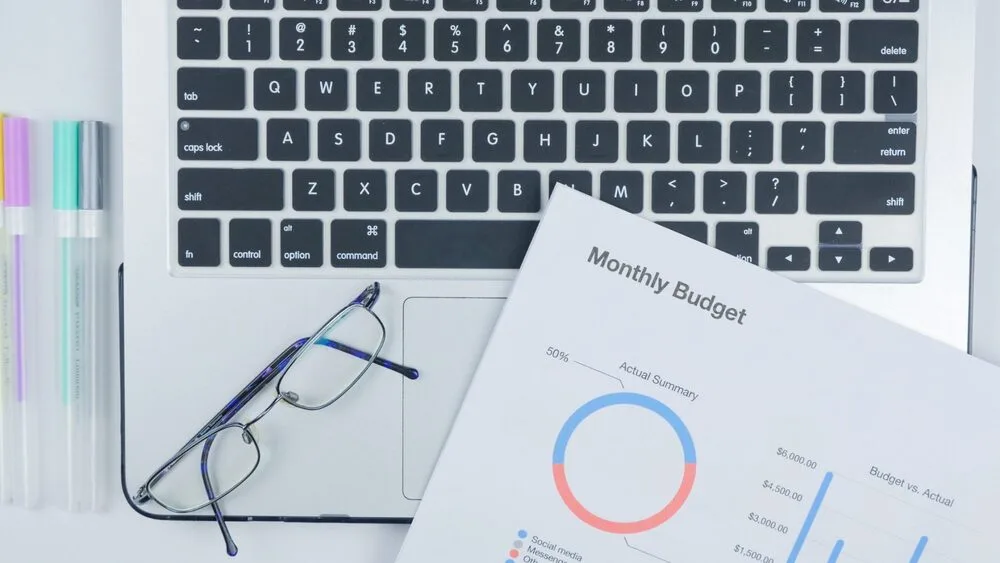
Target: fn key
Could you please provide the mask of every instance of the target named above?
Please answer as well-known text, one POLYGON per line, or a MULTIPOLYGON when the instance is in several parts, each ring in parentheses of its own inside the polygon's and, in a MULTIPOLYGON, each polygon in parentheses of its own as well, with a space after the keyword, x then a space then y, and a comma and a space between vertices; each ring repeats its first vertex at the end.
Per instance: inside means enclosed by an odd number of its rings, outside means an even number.
POLYGON ((192 267, 215 267, 220 265, 221 258, 220 223, 218 219, 185 218, 178 221, 178 261, 181 266, 192 267))

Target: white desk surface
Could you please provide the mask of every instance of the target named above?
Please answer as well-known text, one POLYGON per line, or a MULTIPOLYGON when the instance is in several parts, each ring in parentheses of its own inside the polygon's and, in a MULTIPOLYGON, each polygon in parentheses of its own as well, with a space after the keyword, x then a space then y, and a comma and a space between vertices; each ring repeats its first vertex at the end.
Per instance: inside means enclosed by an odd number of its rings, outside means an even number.
MULTIPOLYGON (((38 119, 101 119, 114 125, 113 149, 120 147, 120 0, 0 0, 0 111, 28 115, 38 119)), ((34 510, 0 506, 0 552, 4 560, 28 563, 58 561, 115 563, 140 560, 149 563, 185 561, 228 561, 215 523, 158 522, 142 518, 124 504, 113 466, 107 474, 111 505, 100 514, 69 514, 52 505, 34 510)), ((1000 75, 995 67, 995 57, 979 61, 979 92, 988 93, 977 101, 981 127, 977 133, 976 162, 980 174, 973 354, 1000 365, 1000 183, 989 181, 1000 176, 1000 159, 989 158, 994 126, 1000 123, 1000 110, 991 94, 1000 91, 1000 75)), ((406 525, 233 523, 231 528, 240 550, 238 561, 341 561, 349 563, 391 563, 404 536, 406 525)), ((982 26, 1000 19, 1000 2, 981 2, 979 53, 1000 52, 1000 35, 982 26)), ((117 155, 112 159, 113 179, 109 204, 112 218, 120 211, 120 182, 117 155)), ((39 205, 50 203, 50 196, 43 193, 39 205)), ((43 310, 44 319, 55 318, 43 310)), ((45 467, 50 474, 59 468, 45 467)), ((117 382, 117 369, 111 374, 117 382)))

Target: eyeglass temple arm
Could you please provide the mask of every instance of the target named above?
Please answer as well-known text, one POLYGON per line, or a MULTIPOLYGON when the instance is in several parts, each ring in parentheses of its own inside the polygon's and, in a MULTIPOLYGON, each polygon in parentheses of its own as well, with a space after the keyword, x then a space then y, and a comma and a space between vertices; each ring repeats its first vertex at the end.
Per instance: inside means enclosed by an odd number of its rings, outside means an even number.
MULTIPOLYGON (((204 442, 200 463, 201 474, 208 499, 214 499, 215 495, 208 468, 208 463, 210 452, 215 436, 211 436, 204 442)), ((211 502, 211 506, 214 516, 222 534, 226 545, 226 551, 229 556, 236 556, 239 551, 225 522, 222 512, 218 505, 218 502, 211 502)))
MULTIPOLYGON (((366 361, 370 360, 375 364, 398 373, 409 379, 414 380, 418 379, 420 373, 414 368, 404 366, 378 356, 371 360, 372 355, 368 353, 340 342, 324 338, 316 340, 316 344, 325 346, 348 353, 366 361)), ((305 342, 305 339, 300 342, 305 342)))

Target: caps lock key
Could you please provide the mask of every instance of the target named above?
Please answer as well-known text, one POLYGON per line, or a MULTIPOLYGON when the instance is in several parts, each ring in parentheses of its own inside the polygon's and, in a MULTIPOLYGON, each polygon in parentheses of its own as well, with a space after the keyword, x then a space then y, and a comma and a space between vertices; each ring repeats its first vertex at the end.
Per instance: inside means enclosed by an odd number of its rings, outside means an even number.
POLYGON ((248 118, 183 118, 178 121, 177 147, 178 157, 182 160, 192 160, 213 161, 217 160, 238 161, 249 161, 258 159, 258 123, 256 119, 248 118))

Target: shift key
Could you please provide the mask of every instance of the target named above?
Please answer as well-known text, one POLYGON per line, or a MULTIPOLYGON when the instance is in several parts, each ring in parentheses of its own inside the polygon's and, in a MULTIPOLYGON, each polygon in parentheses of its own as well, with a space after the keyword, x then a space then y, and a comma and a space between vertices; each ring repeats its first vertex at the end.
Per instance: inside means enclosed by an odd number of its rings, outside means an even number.
POLYGON ((834 161, 839 164, 914 164, 916 157, 916 124, 912 122, 895 122, 878 121, 874 122, 837 122, 834 127, 834 161))
POLYGON ((912 173, 904 172, 812 172, 807 175, 806 202, 807 212, 811 214, 842 215, 908 215, 914 213, 915 185, 915 178, 912 173))
POLYGON ((179 209, 205 211, 275 211, 284 209, 284 172, 280 169, 249 168, 245 169, 213 168, 196 167, 179 169, 177 177, 177 201, 179 209))
POLYGON ((178 121, 178 157, 183 160, 200 160, 251 161, 258 159, 258 123, 256 119, 248 118, 185 118, 178 121))

